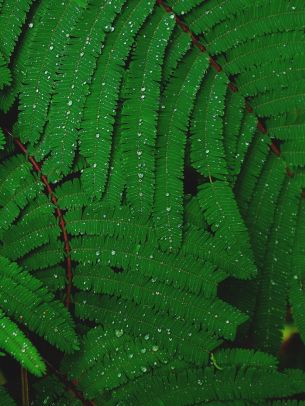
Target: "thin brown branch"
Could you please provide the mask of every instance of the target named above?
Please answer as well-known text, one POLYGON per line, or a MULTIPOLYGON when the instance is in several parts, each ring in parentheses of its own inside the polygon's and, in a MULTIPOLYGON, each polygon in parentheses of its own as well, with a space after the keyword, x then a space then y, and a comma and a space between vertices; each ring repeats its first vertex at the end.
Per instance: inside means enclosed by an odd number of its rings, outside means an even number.
POLYGON ((62 235, 64 242, 64 248, 66 255, 66 276, 67 282, 66 287, 65 306, 69 309, 71 302, 71 295, 73 274, 72 273, 71 258, 70 254, 71 250, 68 235, 66 229, 66 225, 63 214, 58 204, 57 199, 52 188, 49 183, 47 177, 42 173, 40 165, 36 161, 29 153, 27 149, 21 142, 21 141, 14 137, 12 133, 6 129, 3 130, 10 136, 11 136, 18 148, 26 155, 28 160, 31 164, 36 173, 38 173, 42 182, 44 185, 47 192, 50 197, 51 201, 55 207, 56 215, 58 219, 58 223, 61 229, 62 235))
POLYGON ((29 395, 29 394, 28 373, 26 369, 22 367, 20 369, 21 374, 21 378, 22 396, 22 406, 30 406, 29 395))

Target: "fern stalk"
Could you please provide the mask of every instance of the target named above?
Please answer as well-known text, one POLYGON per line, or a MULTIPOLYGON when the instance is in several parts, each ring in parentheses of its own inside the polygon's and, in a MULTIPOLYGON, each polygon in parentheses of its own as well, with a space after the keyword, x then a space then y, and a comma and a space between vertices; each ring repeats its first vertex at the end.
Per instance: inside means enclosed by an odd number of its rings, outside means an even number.
POLYGON ((47 177, 42 173, 40 165, 36 161, 29 153, 25 146, 9 131, 5 129, 5 131, 14 141, 17 146, 27 157, 29 161, 34 169, 40 176, 41 181, 45 186, 45 188, 55 208, 57 217, 59 222, 59 225, 61 229, 62 235, 64 242, 64 248, 66 255, 66 274, 67 280, 65 301, 65 305, 68 309, 70 308, 71 300, 72 280, 73 278, 70 253, 71 251, 70 244, 68 236, 66 229, 66 225, 63 213, 58 204, 57 199, 52 188, 49 183, 47 177))
POLYGON ((22 406, 28 406, 30 405, 29 396, 29 390, 28 377, 28 373, 26 369, 22 367, 21 368, 21 376, 22 394, 22 406))

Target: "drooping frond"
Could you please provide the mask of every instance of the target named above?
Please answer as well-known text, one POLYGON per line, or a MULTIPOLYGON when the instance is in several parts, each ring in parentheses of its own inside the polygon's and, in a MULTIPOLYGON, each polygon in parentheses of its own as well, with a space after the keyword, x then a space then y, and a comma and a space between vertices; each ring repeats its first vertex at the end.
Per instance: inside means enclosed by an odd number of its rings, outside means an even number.
POLYGON ((4 312, 0 309, 0 325, 1 329, 0 334, 0 348, 4 350, 18 360, 22 366, 26 368, 30 371, 35 375, 40 376, 45 373, 46 368, 41 358, 36 349, 31 342, 18 327, 18 326, 7 317, 5 316, 4 312))
POLYGON ((36 197, 39 192, 43 189, 43 185, 33 177, 30 171, 30 164, 26 162, 22 156, 17 156, 3 163, 0 168, 0 177, 1 181, 0 190, 0 228, 5 230, 8 229, 19 214, 21 209, 32 199, 36 197))
POLYGON ((0 37, 0 42, 1 44, 0 49, 7 63, 8 62, 14 49, 19 36, 21 32, 22 26, 25 21, 27 12, 28 12, 30 7, 33 0, 21 0, 16 3, 12 1, 5 1, 1 8, 0 13, 0 24, 1 28, 0 37))
POLYGON ((59 74, 61 79, 56 82, 56 84, 48 115, 48 124, 45 135, 45 139, 41 148, 43 157, 51 150, 51 156, 44 165, 43 169, 50 179, 56 179, 63 174, 67 174, 72 164, 77 143, 77 131, 80 126, 82 115, 82 110, 89 91, 89 85, 91 82, 100 48, 104 41, 106 36, 105 27, 110 26, 116 15, 120 10, 124 0, 117 0, 112 2, 103 2, 100 4, 89 3, 88 7, 84 12, 80 21, 72 31, 68 33, 70 40, 60 66, 59 74), (71 60, 77 58, 77 63, 71 66, 71 60), (62 117, 66 118, 62 123, 62 117))
POLYGON ((158 142, 157 141, 156 181, 154 213, 154 218, 158 234, 162 248, 172 251, 180 247, 182 238, 183 192, 183 182, 182 184, 183 170, 184 151, 186 140, 186 133, 188 124, 189 116, 192 110, 195 96, 208 66, 208 60, 199 51, 188 54, 185 59, 180 62, 175 74, 178 79, 174 78, 169 83, 160 104, 166 107, 160 111, 158 142))
POLYGON ((34 278, 28 273, 23 270, 14 263, 10 263, 7 259, 1 256, 0 259, 0 277, 1 281, 0 302, 1 308, 7 312, 10 316, 17 318, 21 318, 27 325, 29 329, 35 332, 63 351, 70 352, 78 348, 77 339, 73 327, 73 323, 70 315, 61 303, 54 299, 53 295, 46 290, 38 279, 34 278))
POLYGON ((222 72, 215 74, 211 69, 201 88, 197 101, 192 120, 192 126, 191 128, 192 136, 191 140, 192 144, 192 149, 191 154, 192 164, 203 176, 222 180, 226 179, 228 173, 223 142, 222 138, 223 124, 222 118, 224 113, 224 103, 228 79, 222 72))
POLYGON ((68 0, 61 2, 54 0, 44 4, 48 7, 44 10, 39 11, 44 15, 44 24, 42 25, 35 21, 31 24, 35 25, 35 32, 32 38, 27 39, 30 43, 28 53, 31 57, 25 60, 23 68, 27 73, 22 80, 21 92, 19 97, 20 103, 19 109, 21 110, 15 131, 23 142, 29 141, 34 146, 39 140, 42 132, 44 128, 50 102, 54 89, 55 82, 58 77, 60 66, 63 62, 62 58, 67 51, 67 46, 71 32, 80 18, 82 11, 75 1, 68 0))
POLYGON ((260 348, 276 353, 280 343, 281 337, 280 329, 284 322, 289 285, 289 270, 291 266, 291 255, 293 247, 299 198, 299 189, 296 182, 291 181, 286 183, 280 194, 278 204, 265 255, 264 266, 260 274, 260 289, 257 299, 257 305, 253 330, 256 340, 260 348))
POLYGON ((126 6, 123 13, 118 17, 114 29, 110 22, 106 25, 106 29, 109 33, 101 54, 98 60, 98 65, 92 81, 90 89, 90 94, 87 99, 84 117, 81 126, 80 139, 81 143, 80 150, 82 155, 87 159, 88 165, 82 176, 85 190, 93 196, 100 197, 104 189, 107 177, 108 163, 111 147, 115 110, 117 105, 120 86, 124 70, 123 68, 124 62, 128 56, 135 37, 145 20, 152 10, 155 2, 146 0, 136 1, 130 0, 126 6))
POLYGON ((126 99, 122 112, 122 132, 121 136, 123 165, 127 175, 127 198, 132 207, 142 214, 151 212, 153 204, 155 180, 155 165, 157 126, 158 111, 162 109, 160 105, 160 92, 161 68, 167 43, 174 26, 174 21, 159 8, 152 18, 148 20, 144 28, 140 31, 136 49, 132 56, 132 61, 125 78, 126 84, 125 95, 126 99))
POLYGON ((241 249, 242 255, 246 256, 248 262, 252 262, 252 256, 247 229, 242 219, 231 188, 227 182, 221 181, 215 181, 202 184, 199 189, 198 195, 198 199, 207 221, 211 226, 212 230, 216 235, 220 244, 222 244, 218 248, 222 250, 241 249))

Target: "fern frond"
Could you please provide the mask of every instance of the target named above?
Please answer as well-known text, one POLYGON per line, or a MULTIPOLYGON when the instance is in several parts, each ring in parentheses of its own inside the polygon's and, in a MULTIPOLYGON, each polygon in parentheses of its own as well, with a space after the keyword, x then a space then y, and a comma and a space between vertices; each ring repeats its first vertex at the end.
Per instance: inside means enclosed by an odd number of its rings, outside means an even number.
POLYGON ((14 0, 6 0, 1 8, 0 17, 0 22, 1 30, 0 35, 1 51, 4 56, 6 61, 8 62, 14 49, 24 23, 28 12, 33 1, 34 0, 21 0, 16 3, 14 0))
MULTIPOLYGON (((227 73, 232 75, 254 69, 258 72, 257 67, 265 63, 267 54, 271 65, 274 66, 274 62, 276 62, 280 65, 283 61, 288 61, 297 55, 304 55, 304 37, 302 31, 286 31, 288 32, 273 33, 268 36, 268 42, 265 36, 253 39, 244 43, 240 44, 226 52, 227 58, 224 68, 227 73)), ((269 69, 266 65, 265 68, 269 69)))
POLYGON ((5 242, 1 248, 0 251, 3 255, 13 260, 15 260, 22 257, 39 247, 60 236, 61 231, 58 225, 55 217, 51 215, 39 219, 39 223, 35 217, 29 222, 13 226, 4 234, 5 242))
POLYGON ((221 344, 221 340, 206 330, 203 330, 181 318, 170 317, 167 313, 161 311, 157 311, 149 306, 137 304, 131 301, 107 295, 96 295, 83 292, 75 295, 75 305, 76 315, 80 318, 94 321, 105 326, 105 327, 115 325, 119 331, 125 331, 135 337, 143 337, 148 336, 162 348, 173 357, 179 354, 187 361, 193 362, 197 365, 206 365, 209 357, 209 352, 213 350, 221 344))
POLYGON ((96 327, 89 331, 83 339, 81 351, 76 355, 66 359, 69 373, 70 379, 77 379, 80 383, 80 387, 89 398, 94 398, 105 390, 112 389, 138 377, 143 375, 151 369, 163 363, 167 362, 167 354, 162 351, 148 336, 141 338, 134 338, 130 336, 124 331, 113 328, 104 329, 101 327, 96 327))
MULTIPOLYGON (((243 12, 246 7, 249 7, 249 2, 246 0, 231 0, 233 1, 223 0, 220 8, 218 0, 211 0, 208 2, 204 2, 202 1, 199 9, 194 9, 192 14, 191 13, 185 17, 186 22, 190 27, 193 32, 197 34, 205 33, 213 30, 214 27, 221 23, 243 12)), ((178 12, 179 9, 174 5, 173 6, 174 10, 178 12)), ((172 4, 174 0, 170 0, 168 4, 172 4)), ((264 0, 260 0, 255 4, 259 4, 264 0)))
POLYGON ((54 267, 49 267, 45 269, 40 270, 33 272, 32 273, 35 278, 39 279, 46 288, 48 290, 53 292, 58 291, 63 291, 65 287, 65 269, 61 266, 52 266, 54 267))
POLYGON ((66 209, 70 209, 76 207, 82 207, 89 203, 89 198, 85 191, 83 190, 81 181, 79 179, 75 179, 64 183, 56 188, 55 191, 58 201, 59 207, 66 209))
POLYGON ((91 237, 91 238, 73 240, 73 258, 84 264, 89 261, 101 265, 103 269, 99 269, 99 265, 94 270, 93 266, 81 268, 76 271, 77 279, 86 280, 89 286, 93 283, 93 287, 97 284, 95 288, 99 290, 98 285, 103 279, 103 275, 109 275, 110 270, 108 266, 125 269, 125 273, 131 272, 137 268, 137 275, 147 278, 152 278, 152 282, 162 281, 177 288, 191 292, 198 295, 201 294, 209 298, 216 295, 217 284, 224 279, 224 272, 215 271, 215 267, 208 262, 197 260, 197 264, 193 264, 193 257, 180 255, 169 255, 159 251, 153 250, 149 247, 141 247, 137 240, 133 242, 130 237, 126 240, 116 239, 116 249, 113 248, 113 238, 108 238, 103 240, 99 240, 91 237))
POLYGON ((166 50, 162 72, 163 78, 161 85, 164 83, 167 84, 169 80, 174 73, 179 63, 184 56, 189 50, 191 46, 191 41, 190 37, 185 35, 185 33, 176 27, 173 31, 169 42, 166 50))
MULTIPOLYGON (((245 110, 243 99, 238 92, 233 93, 228 88, 225 99, 225 107, 223 119, 223 138, 224 148, 227 164, 228 171, 230 175, 236 175, 239 169, 236 161, 242 161, 241 153, 238 150, 239 139, 244 142, 250 142, 248 141, 244 141, 247 135, 249 138, 248 131, 245 135, 244 133, 239 137, 240 133, 244 130, 243 126, 245 123, 247 114, 245 110)), ((252 119, 254 117, 249 115, 252 119)))
POLYGON ((199 186, 198 199, 208 223, 211 225, 212 231, 219 235, 219 243, 223 242, 222 250, 232 249, 240 246, 242 252, 247 256, 249 261, 252 262, 252 256, 248 234, 248 232, 241 216, 232 191, 228 183, 221 181, 217 181, 209 183, 205 183, 199 186))
POLYGON ((15 358, 18 362, 32 373, 37 376, 41 376, 46 372, 46 368, 41 358, 36 349, 31 342, 23 333, 17 326, 14 322, 12 322, 9 318, 5 316, 4 312, 0 308, 0 347, 15 358))
POLYGON ((214 353, 217 363, 218 369, 231 366, 242 367, 243 365, 247 365, 247 367, 252 367, 263 368, 276 369, 278 366, 278 360, 273 356, 269 354, 259 351, 238 348, 232 349, 220 349, 214 353))
MULTIPOLYGON (((260 139, 261 138, 257 131, 257 119, 254 115, 246 114, 241 124, 240 130, 237 141, 235 153, 235 158, 234 163, 232 160, 233 171, 233 175, 238 175, 241 173, 241 169, 243 164, 247 165, 246 159, 246 155, 250 145, 252 146, 255 139, 256 138, 260 139)), ((254 159, 259 158, 255 155, 254 159)), ((234 178, 234 183, 236 180, 234 178)))
POLYGON ((24 268, 33 271, 47 267, 53 266, 62 263, 64 259, 64 255, 63 246, 62 242, 57 239, 51 240, 46 244, 38 248, 33 252, 20 259, 19 262, 24 268))
POLYGON ((65 217, 67 221, 67 229, 70 234, 74 236, 88 234, 86 235, 107 236, 117 238, 122 237, 130 242, 133 242, 135 245, 144 243, 148 240, 152 247, 157 246, 155 231, 146 220, 145 216, 136 215, 135 213, 125 206, 115 208, 106 203, 107 204, 92 205, 83 210, 70 210, 65 217))
POLYGON ((22 319, 27 324, 29 328, 63 351, 70 352, 78 348, 76 336, 73 327, 73 323, 70 315, 61 303, 54 300, 53 296, 44 288, 39 280, 34 278, 28 273, 19 268, 15 263, 10 263, 5 257, 0 257, 1 275, 0 273, 1 285, 0 295, 1 307, 10 315, 22 319))
POLYGON ((43 18, 44 24, 37 23, 38 26, 33 37, 29 48, 27 52, 31 56, 25 62, 23 69, 28 73, 23 77, 19 101, 19 106, 20 112, 17 124, 14 129, 23 142, 29 142, 33 147, 39 140, 44 127, 48 111, 49 105, 59 71, 63 56, 66 52, 68 40, 70 35, 81 16, 82 10, 74 0, 67 0, 59 2, 55 0, 46 1, 47 8, 43 12, 43 18))
POLYGON ((10 65, 12 76, 12 81, 10 86, 3 89, 0 93, 0 110, 2 110, 6 113, 13 105, 23 85, 26 74, 25 66, 29 66, 30 52, 32 48, 32 41, 36 38, 36 33, 40 27, 39 22, 44 19, 48 9, 48 2, 35 2, 35 13, 31 13, 31 19, 27 26, 27 29, 23 30, 22 35, 22 46, 17 48, 16 52, 13 53, 10 60, 10 65))
POLYGON ((304 223, 305 219, 304 212, 304 199, 299 199, 298 211, 296 221, 296 228, 292 251, 293 255, 291 262, 291 271, 289 281, 289 302, 292 307, 293 318, 303 342, 305 339, 305 322, 303 309, 305 305, 304 278, 304 263, 305 253, 303 241, 304 241, 304 223))
POLYGON ((0 90, 2 90, 4 86, 10 84, 11 80, 11 74, 9 69, 3 56, 1 52, 0 53, 0 90))
POLYGON ((282 161, 278 158, 271 154, 266 159, 263 170, 253 192, 253 197, 249 205, 246 217, 245 218, 253 243, 253 249, 258 266, 262 266, 262 262, 267 248, 266 246, 267 242, 270 237, 270 230, 273 224, 276 209, 278 202, 279 196, 285 184, 286 176, 285 169, 282 161))
POLYGON ((18 156, 2 163, 0 170, 0 177, 1 181, 0 190, 0 228, 7 230, 22 210, 31 199, 35 198, 39 192, 43 189, 43 184, 32 175, 30 170, 31 168, 29 163, 25 160, 23 156, 18 156))
POLYGON ((256 266, 248 258, 244 256, 239 247, 235 247, 237 251, 232 250, 222 251, 221 257, 218 251, 223 249, 223 243, 222 238, 217 235, 212 236, 206 231, 195 226, 190 226, 190 224, 184 236, 185 241, 181 249, 181 252, 187 255, 191 255, 194 262, 199 258, 210 263, 219 268, 218 272, 224 272, 229 275, 242 279, 248 279, 252 277, 256 274, 256 266), (199 246, 201 250, 197 250, 199 246))
POLYGON ((50 151, 52 151, 51 155, 45 163, 43 167, 43 172, 48 175, 49 179, 54 180, 68 173, 75 155, 77 136, 77 130, 80 125, 82 113, 92 76, 96 67, 96 62, 100 48, 105 39, 105 27, 112 23, 116 15, 120 10, 124 0, 114 0, 116 1, 97 4, 92 2, 84 12, 81 21, 70 34, 70 40, 67 46, 60 68, 60 79, 56 84, 48 115, 48 124, 45 135, 45 140, 41 148, 44 156, 50 151), (70 62, 76 58, 77 62, 75 65, 70 62))
POLYGON ((135 51, 132 56, 132 60, 125 80, 127 84, 125 89, 126 99, 122 111, 122 129, 121 140, 122 144, 123 168, 126 174, 127 200, 139 213, 148 215, 152 209, 154 195, 155 175, 155 147, 157 131, 157 121, 160 98, 161 67, 166 46, 175 23, 172 18, 159 7, 140 32, 135 51))
POLYGON ((194 111, 192 121, 191 131, 192 135, 191 140, 191 158, 192 164, 204 177, 214 177, 221 180, 226 179, 228 173, 223 142, 223 123, 222 119, 224 112, 224 102, 228 82, 228 78, 221 72, 216 74, 211 69, 200 90, 194 111))
MULTIPOLYGON (((131 299, 138 303, 155 307, 163 311, 167 311, 171 314, 185 318, 190 322, 196 322, 208 327, 211 331, 231 339, 234 337, 237 326, 245 321, 246 317, 236 309, 221 301, 216 298, 207 298, 202 295, 198 296, 186 291, 182 292, 174 287, 138 273, 130 272, 123 272, 119 274, 114 273, 109 268, 108 272, 104 272, 99 278, 95 290, 98 286, 99 291, 127 299, 131 299), (199 309, 209 308, 209 313, 202 313, 199 309)), ((73 248, 74 258, 81 261, 92 259, 93 255, 96 257, 96 251, 92 246, 92 241, 89 247, 84 241, 81 247, 77 247, 74 241, 73 248), (93 253, 89 254, 92 248, 93 253)), ((83 288, 83 281, 77 287, 83 288)), ((109 257, 112 256, 111 251, 109 257)))
POLYGON ((173 77, 168 86, 161 101, 161 105, 165 104, 165 109, 161 111, 159 123, 159 133, 157 145, 156 180, 156 186, 154 212, 154 219, 160 241, 161 247, 165 250, 175 251, 180 247, 182 238, 183 192, 183 167, 184 151, 186 140, 186 133, 189 117, 193 107, 194 99, 204 75, 208 67, 208 59, 198 51, 186 55, 188 56, 180 63, 175 73, 177 79, 173 77))
POLYGON ((134 382, 114 392, 113 396, 117 400, 124 400, 125 404, 130 405, 136 405, 173 404, 181 406, 185 405, 216 402, 217 405, 221 404, 226 405, 235 399, 246 404, 253 402, 280 397, 287 394, 287 396, 302 393, 304 382, 304 374, 298 370, 289 370, 285 373, 281 373, 268 367, 260 368, 247 367, 246 364, 240 368, 229 367, 222 370, 212 368, 198 369, 188 369, 173 371, 165 378, 160 374, 155 374, 150 377, 150 381, 146 380, 140 378, 134 382), (232 394, 232 386, 234 389, 234 394, 232 394))
POLYGON ((302 1, 298 0, 293 1, 293 6, 283 0, 281 0, 276 3, 267 3, 260 1, 249 7, 249 3, 246 2, 247 8, 244 8, 240 13, 235 16, 229 15, 225 24, 218 24, 209 34, 205 34, 208 45, 209 52, 214 55, 223 52, 227 51, 233 47, 257 37, 276 32, 286 32, 290 30, 303 30, 305 19, 305 13, 302 1))
POLYGON ((274 91, 270 90, 270 91, 259 95, 253 99, 252 104, 257 114, 263 117, 269 117, 291 111, 299 106, 299 103, 303 103, 304 97, 303 90, 299 83, 295 84, 290 84, 289 88, 277 89, 274 91))
POLYGON ((281 339, 280 329, 284 323, 286 306, 288 296, 289 282, 289 270, 291 266, 291 255, 293 246, 299 198, 299 189, 297 183, 292 180, 285 185, 281 192, 273 225, 271 231, 265 257, 263 269, 260 272, 260 290, 257 296, 257 306, 254 321, 253 331, 256 341, 260 348, 277 353, 281 339))
MULTIPOLYGON (((97 69, 93 78, 89 96, 86 102, 84 116, 81 126, 80 139, 81 142, 80 149, 81 154, 86 158, 89 167, 85 169, 82 178, 84 187, 87 192, 94 197, 100 197, 105 188, 111 145, 115 111, 117 105, 120 85, 122 79, 124 62, 130 53, 130 49, 134 41, 135 36, 148 16, 152 11, 155 2, 148 0, 135 1, 131 0, 126 6, 117 21, 115 30, 108 35, 106 42, 98 61, 97 69)), ((108 30, 111 30, 111 25, 108 24, 108 30)))
POLYGON ((275 137, 280 140, 289 140, 294 141, 298 139, 304 137, 304 116, 302 110, 297 107, 286 113, 274 116, 265 121, 271 136, 275 137))
POLYGON ((248 211, 249 203, 253 195, 257 182, 264 167, 265 162, 270 152, 268 145, 268 139, 262 134, 257 134, 257 137, 254 137, 253 141, 246 154, 235 186, 236 194, 236 198, 239 204, 240 209, 242 214, 248 211))

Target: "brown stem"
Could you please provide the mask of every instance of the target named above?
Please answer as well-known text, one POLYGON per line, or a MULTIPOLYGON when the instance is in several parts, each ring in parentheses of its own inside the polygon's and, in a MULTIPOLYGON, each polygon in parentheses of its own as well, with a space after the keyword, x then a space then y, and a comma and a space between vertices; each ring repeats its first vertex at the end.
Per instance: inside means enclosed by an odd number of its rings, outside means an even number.
POLYGON ((22 406, 30 406, 29 397, 29 390, 28 377, 28 373, 26 369, 22 367, 21 368, 21 377, 22 395, 22 406))
POLYGON ((45 187, 46 190, 50 197, 51 201, 55 207, 55 210, 61 230, 64 242, 64 247, 66 255, 66 276, 67 282, 66 287, 65 306, 69 309, 71 302, 71 295, 73 274, 72 273, 71 259, 70 254, 71 250, 65 223, 64 216, 58 204, 57 199, 54 193, 52 188, 49 183, 47 177, 42 173, 40 165, 36 161, 33 157, 29 155, 27 148, 21 143, 21 141, 14 137, 12 133, 6 129, 3 130, 10 136, 11 136, 17 146, 27 157, 33 168, 40 176, 40 178, 45 187))

